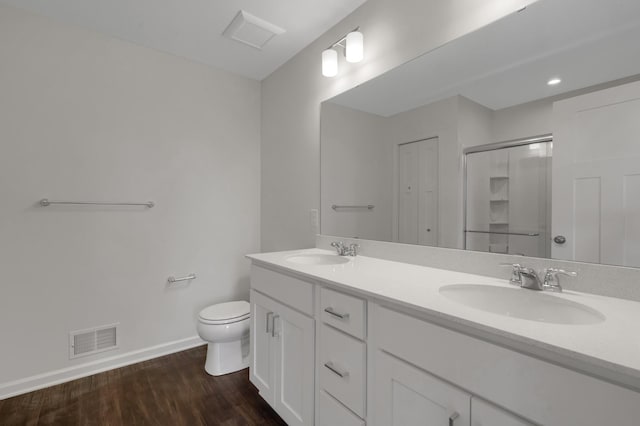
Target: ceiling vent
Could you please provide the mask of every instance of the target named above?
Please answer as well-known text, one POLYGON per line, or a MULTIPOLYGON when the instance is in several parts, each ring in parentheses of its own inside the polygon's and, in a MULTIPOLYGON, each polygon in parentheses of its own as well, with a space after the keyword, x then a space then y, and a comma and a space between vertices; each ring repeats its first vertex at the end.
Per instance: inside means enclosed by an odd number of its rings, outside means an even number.
POLYGON ((261 50, 265 44, 275 36, 284 33, 285 30, 260 18, 254 16, 242 10, 240 10, 223 33, 223 35, 232 39, 250 46, 257 49, 261 50))

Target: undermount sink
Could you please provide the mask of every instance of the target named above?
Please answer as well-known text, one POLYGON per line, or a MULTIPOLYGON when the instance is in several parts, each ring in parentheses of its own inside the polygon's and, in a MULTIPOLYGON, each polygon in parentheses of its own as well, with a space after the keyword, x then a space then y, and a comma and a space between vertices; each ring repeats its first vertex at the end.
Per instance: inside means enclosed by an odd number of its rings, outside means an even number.
POLYGON ((304 265, 334 265, 347 263, 349 259, 341 256, 329 254, 302 254, 298 255, 293 255, 286 258, 288 262, 304 265))
POLYGON ((466 284, 455 284, 441 287, 439 293, 451 300, 469 307, 501 315, 534 321, 559 324, 582 325, 601 323, 606 319, 604 315, 596 310, 580 303, 540 292, 525 289, 500 287, 488 285, 466 284))

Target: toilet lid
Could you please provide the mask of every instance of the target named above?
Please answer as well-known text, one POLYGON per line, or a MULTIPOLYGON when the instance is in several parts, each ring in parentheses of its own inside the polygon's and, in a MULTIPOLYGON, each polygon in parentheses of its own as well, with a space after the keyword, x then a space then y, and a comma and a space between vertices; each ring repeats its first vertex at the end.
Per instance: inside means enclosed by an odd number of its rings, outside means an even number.
POLYGON ((234 302, 229 302, 212 305, 202 310, 199 315, 199 317, 207 321, 225 321, 238 320, 249 315, 250 313, 250 306, 248 302, 244 301, 232 301, 234 302))

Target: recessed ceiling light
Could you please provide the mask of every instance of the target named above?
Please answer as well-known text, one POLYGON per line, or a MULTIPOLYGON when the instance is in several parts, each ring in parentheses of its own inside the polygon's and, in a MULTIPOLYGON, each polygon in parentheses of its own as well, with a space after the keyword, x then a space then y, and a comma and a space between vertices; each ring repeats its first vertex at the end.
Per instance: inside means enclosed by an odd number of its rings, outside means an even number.
POLYGON ((546 83, 550 86, 554 86, 559 84, 563 81, 559 78, 552 78, 546 83))

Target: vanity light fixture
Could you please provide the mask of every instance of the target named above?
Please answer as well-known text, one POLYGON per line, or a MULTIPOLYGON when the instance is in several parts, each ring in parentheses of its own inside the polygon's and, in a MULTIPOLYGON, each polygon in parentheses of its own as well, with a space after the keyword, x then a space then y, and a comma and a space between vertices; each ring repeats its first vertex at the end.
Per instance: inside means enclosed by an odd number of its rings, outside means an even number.
POLYGON ((556 77, 551 79, 546 83, 550 86, 554 86, 559 84, 563 81, 561 79, 556 77))
POLYGON ((328 77, 333 77, 337 75, 338 71, 338 54, 336 50, 332 48, 328 48, 322 52, 322 72, 323 76, 328 77))
POLYGON ((346 39, 346 43, 345 52, 346 60, 351 63, 355 63, 359 62, 363 59, 364 55, 363 40, 363 34, 357 30, 351 32, 347 34, 346 39))
POLYGON ((326 77, 333 77, 337 75, 338 71, 338 55, 337 48, 340 47, 344 49, 344 54, 347 62, 354 63, 360 62, 364 58, 363 35, 359 30, 359 26, 352 31, 342 37, 322 52, 322 74, 326 77))

